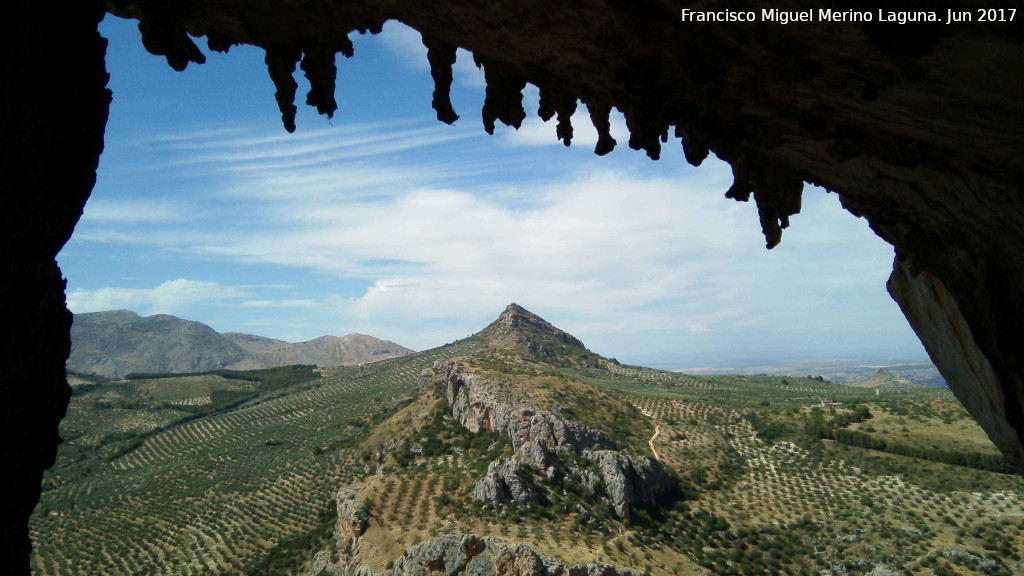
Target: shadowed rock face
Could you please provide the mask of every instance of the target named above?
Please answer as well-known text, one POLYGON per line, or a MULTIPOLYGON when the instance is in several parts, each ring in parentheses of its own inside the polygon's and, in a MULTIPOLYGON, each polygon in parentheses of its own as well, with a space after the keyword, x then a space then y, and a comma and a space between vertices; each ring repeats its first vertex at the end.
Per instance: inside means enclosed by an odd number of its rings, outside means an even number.
POLYGON ((0 271, 0 364, 5 368, 0 383, 0 574, 29 575, 28 519, 39 498, 42 472, 53 464, 60 440, 57 429, 71 396, 63 365, 70 351, 71 314, 65 309, 64 282, 54 257, 70 236, 94 184, 110 100, 104 63, 106 44, 96 30, 103 13, 103 4, 87 0, 55 6, 29 0, 0 3, 0 79, 4 83, 0 98, 0 271))
MULTIPOLYGON (((485 131, 492 132, 497 121, 518 127, 525 117, 520 89, 529 81, 541 89, 540 117, 557 118, 559 138, 571 142, 570 115, 582 100, 601 136, 595 152, 605 154, 617 144, 609 134, 608 114, 613 106, 626 114, 630 146, 657 159, 670 139, 680 139, 686 159, 697 165, 712 152, 732 165, 735 179, 726 196, 740 201, 756 200, 768 247, 775 246, 799 205, 804 181, 838 192, 843 205, 896 248, 896 264, 888 286, 949 384, 1010 461, 1024 464, 1024 337, 1024 192, 1024 108, 1018 104, 1024 78, 1024 28, 1018 23, 916 24, 845 23, 727 25, 680 23, 680 6, 664 0, 625 2, 611 0, 487 2, 476 0, 278 0, 256 3, 245 0, 180 0, 173 3, 109 0, 107 11, 139 20, 145 46, 178 70, 206 59, 189 35, 206 37, 208 49, 223 51, 240 42, 263 47, 286 130, 294 130, 296 84, 290 75, 297 65, 312 84, 305 101, 327 116, 334 112, 335 53, 352 54, 349 31, 377 31, 387 19, 397 19, 422 32, 436 86, 431 99, 440 121, 455 121, 448 92, 456 46, 470 50, 485 72, 487 90, 481 113, 485 131)), ((3 480, 2 559, 7 573, 28 574, 26 517, 37 500, 39 475, 56 453, 56 426, 67 404, 67 387, 62 378, 70 318, 63 305, 62 284, 54 257, 71 233, 93 184, 109 102, 103 59, 105 45, 95 30, 105 6, 87 0, 56 9, 33 0, 12 0, 0 9, 4 98, 0 100, 0 216, 0 256, 6 275, 0 283, 0 324, 18 345, 3 349, 8 375, 0 387, 0 466, 17 472, 3 480)), ((773 7, 784 10, 819 9, 811 0, 779 0, 773 7)), ((888 9, 932 8, 932 2, 886 2, 888 9)), ((725 0, 701 2, 702 10, 724 9, 725 0)), ((952 0, 944 5, 964 8, 970 3, 952 0)))

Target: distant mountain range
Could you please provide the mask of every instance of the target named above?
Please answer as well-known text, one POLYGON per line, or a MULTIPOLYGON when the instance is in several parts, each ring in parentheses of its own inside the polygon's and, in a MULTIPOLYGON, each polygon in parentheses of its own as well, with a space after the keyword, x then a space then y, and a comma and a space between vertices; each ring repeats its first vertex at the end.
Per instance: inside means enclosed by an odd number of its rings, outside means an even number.
POLYGON ((324 336, 306 342, 294 343, 243 333, 219 333, 205 324, 162 314, 144 317, 126 309, 75 315, 71 332, 72 348, 67 364, 69 370, 117 379, 134 372, 201 372, 225 368, 236 369, 256 369, 295 364, 315 364, 319 366, 354 365, 407 355, 414 351, 395 343, 360 334, 350 334, 342 337, 324 336))
POLYGON ((926 385, 898 376, 894 374, 885 368, 880 368, 874 372, 844 382, 844 385, 861 388, 870 388, 886 390, 920 388, 925 388, 926 385))

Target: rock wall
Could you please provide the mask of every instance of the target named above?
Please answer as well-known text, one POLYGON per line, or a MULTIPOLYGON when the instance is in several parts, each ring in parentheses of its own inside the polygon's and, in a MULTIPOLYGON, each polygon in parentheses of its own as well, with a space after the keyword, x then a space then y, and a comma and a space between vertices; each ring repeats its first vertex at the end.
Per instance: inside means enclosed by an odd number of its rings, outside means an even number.
POLYGON ((493 432, 512 438, 516 445, 527 442, 542 442, 549 448, 568 446, 577 451, 596 446, 611 447, 612 443, 604 434, 566 420, 552 413, 529 406, 525 397, 501 396, 486 379, 474 374, 464 372, 462 365, 457 362, 436 362, 434 369, 447 384, 447 399, 452 410, 452 416, 472 432, 493 432))
POLYGON ((628 520, 632 507, 654 503, 660 496, 671 493, 678 488, 678 482, 660 463, 616 449, 614 443, 603 433, 567 420, 553 413, 531 407, 526 397, 499 394, 495 382, 465 371, 461 363, 437 361, 434 368, 447 384, 447 396, 453 417, 472 432, 494 432, 513 438, 516 448, 515 456, 492 461, 485 474, 474 486, 473 498, 497 506, 513 501, 523 504, 537 502, 543 495, 537 479, 573 475, 581 480, 592 496, 607 498, 618 516, 628 520), (587 460, 596 464, 596 473, 584 468, 587 460))
POLYGON ((528 546, 521 544, 512 544, 500 539, 472 535, 462 536, 448 535, 426 541, 410 548, 395 563, 385 576, 603 576, 638 576, 627 569, 617 569, 613 566, 593 564, 588 565, 566 564, 542 556, 528 546))
POLYGON ((5 84, 0 104, 0 267, 4 272, 0 279, 0 363, 4 367, 0 385, 0 574, 29 575, 28 519, 39 498, 42 472, 54 463, 59 443, 58 424, 65 412, 70 395, 63 367, 69 353, 72 316, 65 306, 64 281, 54 258, 70 236, 94 184, 110 100, 104 63, 106 43, 96 30, 103 13, 102 3, 88 0, 53 5, 32 0, 13 0, 0 4, 0 76, 5 84))

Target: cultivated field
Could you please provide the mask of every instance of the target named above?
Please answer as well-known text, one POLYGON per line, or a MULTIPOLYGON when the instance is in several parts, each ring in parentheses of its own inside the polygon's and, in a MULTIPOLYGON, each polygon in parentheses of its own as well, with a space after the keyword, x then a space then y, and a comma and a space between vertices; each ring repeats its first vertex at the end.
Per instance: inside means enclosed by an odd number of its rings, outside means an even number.
POLYGON ((32 523, 36 574, 298 574, 308 570, 316 552, 336 562, 352 551, 334 537, 336 493, 363 493, 370 519, 357 562, 381 573, 409 546, 437 535, 476 533, 531 544, 546 555, 577 563, 608 562, 658 576, 689 574, 866 574, 880 565, 905 574, 1011 574, 1020 569, 1024 546, 1024 486, 948 391, 937 389, 873 392, 811 379, 768 376, 692 376, 625 365, 547 343, 557 353, 544 359, 488 349, 474 338, 437 349, 365 366, 314 373, 299 367, 287 375, 237 373, 78 384, 62 434, 67 439, 32 523), (515 454, 510 439, 487 433, 472 434, 452 418, 439 381, 421 390, 417 379, 435 360, 459 358, 470 370, 513 387, 537 405, 607 433, 621 448, 661 459, 681 480, 682 497, 659 508, 638 509, 624 522, 562 477, 543 480, 550 497, 534 504, 493 509, 471 499, 472 487, 493 460, 515 454))

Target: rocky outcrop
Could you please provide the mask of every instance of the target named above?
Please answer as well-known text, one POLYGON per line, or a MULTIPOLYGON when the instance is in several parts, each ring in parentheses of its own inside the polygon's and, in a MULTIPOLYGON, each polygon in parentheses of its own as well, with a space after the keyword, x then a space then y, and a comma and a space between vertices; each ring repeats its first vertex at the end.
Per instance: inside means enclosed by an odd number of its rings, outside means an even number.
POLYGON ((567 564, 542 556, 530 547, 523 544, 513 544, 497 538, 480 537, 475 535, 458 536, 449 535, 432 539, 407 549, 384 576, 592 576, 638 576, 627 569, 618 569, 611 565, 591 564, 587 565, 567 564))
POLYGON ((596 462, 605 491, 617 515, 628 520, 630 516, 630 510, 639 505, 654 504, 660 497, 670 493, 678 487, 677 482, 660 464, 648 458, 629 455, 611 450, 587 451, 584 456, 596 462))
POLYGON ((868 374, 843 382, 843 385, 847 386, 863 388, 871 388, 883 390, 896 390, 922 388, 927 386, 896 375, 885 368, 879 368, 875 372, 868 374))
POLYGON ((530 503, 538 500, 538 493, 531 481, 531 475, 516 458, 500 458, 490 463, 484 477, 478 480, 474 485, 472 496, 474 500, 498 504, 510 501, 515 501, 521 503, 530 503))
POLYGON ((565 345, 585 351, 586 347, 582 342, 570 334, 554 326, 540 317, 514 303, 510 303, 497 319, 478 333, 478 337, 491 347, 512 350, 520 353, 544 356, 555 356, 559 351, 558 349, 565 345))
POLYGON ((338 519, 336 526, 336 534, 340 547, 344 549, 353 549, 358 543, 359 537, 363 535, 369 526, 370 517, 365 506, 365 488, 354 487, 340 490, 336 496, 336 503, 338 519))
POLYGON ((464 372, 462 365, 457 362, 435 362, 434 370, 447 382, 447 399, 452 410, 452 416, 472 432, 494 432, 512 439, 517 443, 542 442, 549 450, 564 446, 579 451, 592 447, 612 447, 611 441, 602 433, 566 420, 554 413, 529 407, 525 396, 502 395, 497 390, 496 386, 481 376, 464 372))
POLYGON ((576 475, 591 494, 597 494, 599 485, 618 516, 627 520, 633 507, 652 503, 660 496, 676 490, 677 481, 660 463, 616 450, 613 442, 603 433, 567 420, 554 413, 529 407, 528 397, 499 392, 498 383, 465 371, 461 363, 437 361, 433 369, 447 382, 447 396, 453 417, 472 432, 493 432, 512 438, 516 447, 515 456, 492 461, 485 475, 474 485, 473 498, 499 506, 507 502, 530 503, 538 500, 540 493, 534 478, 576 475), (590 460, 597 465, 596 475, 580 463, 590 460))

